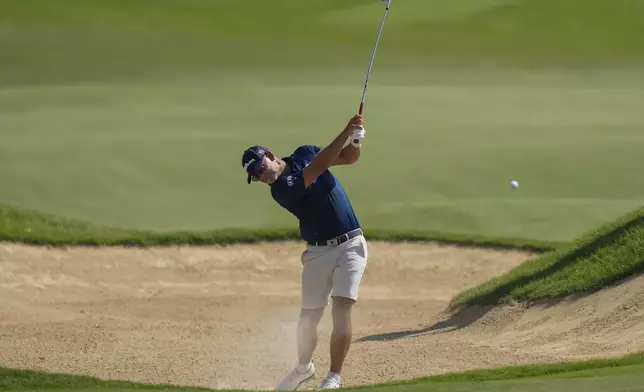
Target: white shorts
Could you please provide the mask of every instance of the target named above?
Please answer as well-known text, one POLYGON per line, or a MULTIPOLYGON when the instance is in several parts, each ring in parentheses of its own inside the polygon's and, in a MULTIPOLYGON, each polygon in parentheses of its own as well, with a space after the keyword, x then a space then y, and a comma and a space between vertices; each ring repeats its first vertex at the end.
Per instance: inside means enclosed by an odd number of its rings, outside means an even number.
POLYGON ((303 309, 315 309, 327 307, 330 296, 346 297, 354 300, 358 299, 359 286, 367 263, 368 254, 366 238, 360 235, 337 246, 307 246, 301 257, 303 266, 302 275, 302 292, 301 305, 303 309))

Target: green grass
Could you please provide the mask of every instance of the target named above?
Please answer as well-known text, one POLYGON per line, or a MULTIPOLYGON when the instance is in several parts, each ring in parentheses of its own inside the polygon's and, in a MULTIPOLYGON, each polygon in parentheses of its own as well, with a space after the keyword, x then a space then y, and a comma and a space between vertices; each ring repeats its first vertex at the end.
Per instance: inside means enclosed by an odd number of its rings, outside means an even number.
POLYGON ((629 391, 643 391, 642 382, 644 382, 644 367, 639 366, 627 372, 615 370, 608 371, 596 376, 590 376, 578 378, 540 378, 513 380, 476 382, 441 383, 431 384, 420 384, 409 386, 378 388, 382 391, 411 392, 421 391, 442 392, 504 392, 508 391, 519 392, 561 392, 578 391, 593 392, 616 391, 624 392, 629 391))
MULTIPOLYGON (((261 142, 284 156, 303 143, 327 144, 357 109, 371 51, 383 10, 380 1, 301 0, 187 1, 99 0, 4 0, 0 10, 0 201, 22 208, 28 208, 109 227, 150 231, 277 230, 296 227, 295 219, 273 202, 266 187, 246 184, 240 161, 243 148, 261 142)), ((587 230, 644 204, 644 182, 636 180, 644 163, 644 76, 639 70, 644 62, 644 26, 641 22, 644 1, 518 0, 398 0, 392 6, 379 47, 367 95, 366 117, 367 137, 361 160, 354 166, 333 169, 344 185, 366 230, 439 233, 448 237, 517 238, 548 242, 568 242, 587 230), (513 178, 522 184, 516 192, 508 186, 513 178)))
POLYGON ((501 276, 462 292, 453 299, 452 307, 477 304, 497 304, 510 299, 525 302, 548 299, 555 299, 574 294, 594 292, 619 281, 644 271, 644 207, 610 223, 590 231, 568 245, 523 263, 501 276))
MULTIPOLYGON (((327 144, 356 110, 383 4, 375 0, 276 0, 272 1, 142 0, 2 0, 0 12, 0 202, 0 240, 41 244, 158 245, 177 243, 207 244, 297 238, 294 219, 272 201, 267 188, 246 185, 240 162, 241 151, 250 144, 262 143, 284 156, 302 143, 327 144)), ((494 303, 510 298, 529 301, 596 289, 642 269, 644 228, 642 209, 613 224, 609 221, 644 205, 644 182, 638 181, 644 162, 644 75, 639 71, 644 63, 644 0, 394 0, 377 56, 366 105, 367 141, 358 165, 334 169, 348 191, 368 236, 375 239, 427 240, 543 251, 557 249, 455 298, 455 304, 494 303), (519 191, 507 187, 512 178, 521 182, 519 191), (606 225, 579 238, 591 227, 606 225)), ((640 354, 623 359, 564 365, 527 366, 445 375, 372 388, 411 391, 636 391, 644 384, 643 360, 640 354)), ((148 389, 191 390, 0 368, 0 390, 117 391, 148 389)))
MULTIPOLYGON (((66 218, 33 210, 13 207, 0 202, 0 241, 6 241, 40 245, 98 245, 161 246, 175 244, 190 244, 194 245, 244 243, 281 240, 300 240, 298 230, 291 228, 263 229, 226 229, 202 231, 171 231, 165 232, 114 228, 83 221, 66 218)), ((559 242, 534 240, 517 238, 496 238, 462 235, 447 235, 441 232, 377 230, 365 230, 365 235, 371 240, 380 240, 392 242, 401 241, 411 242, 416 241, 431 241, 449 244, 506 249, 514 249, 540 253, 550 251, 565 244, 559 242)))
MULTIPOLYGON (((409 391, 426 390, 433 391, 469 391, 473 389, 487 391, 518 391, 522 392, 535 391, 565 392, 582 387, 588 391, 603 391, 609 384, 615 391, 636 391, 644 380, 644 354, 636 353, 624 357, 552 364, 514 366, 492 369, 484 369, 426 377, 400 382, 392 382, 356 388, 347 388, 347 390, 384 390, 409 391)), ((92 377, 3 368, 0 367, 0 389, 20 391, 42 390, 73 391, 100 391, 109 390, 113 392, 149 390, 158 390, 194 392, 204 391, 204 388, 193 388, 170 385, 153 385, 113 380, 102 380, 92 377)))
MULTIPOLYGON (((0 7, 1 37, 3 46, 2 84, 30 85, 113 79, 137 79, 142 77, 226 69, 256 72, 266 67, 317 70, 365 67, 383 10, 381 2, 370 0, 305 0, 301 1, 277 0, 268 3, 262 0, 225 1, 191 0, 178 1, 118 0, 107 1, 61 0, 54 5, 46 0, 5 0, 0 7)), ((619 0, 608 3, 603 0, 457 0, 446 2, 435 0, 399 0, 392 5, 378 58, 380 67, 472 67, 584 67, 631 67, 640 65, 644 56, 644 28, 640 16, 644 9, 642 0, 619 0)))
POLYGON ((90 376, 59 373, 42 372, 31 370, 16 369, 0 367, 0 390, 89 390, 98 389, 103 390, 107 389, 114 390, 136 390, 147 389, 151 390, 166 389, 190 391, 192 392, 210 390, 206 388, 190 388, 171 385, 160 385, 147 384, 118 380, 104 380, 90 376))

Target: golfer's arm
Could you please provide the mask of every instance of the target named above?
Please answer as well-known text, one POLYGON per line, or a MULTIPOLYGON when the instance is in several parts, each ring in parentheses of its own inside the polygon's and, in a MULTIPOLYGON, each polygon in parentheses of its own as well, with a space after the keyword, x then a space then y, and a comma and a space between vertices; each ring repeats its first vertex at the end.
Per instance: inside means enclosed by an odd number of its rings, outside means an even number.
POLYGON ((356 147, 351 144, 347 144, 341 151, 334 165, 347 165, 355 163, 359 159, 360 155, 360 148, 356 147))
POLYGON ((316 178, 322 173, 335 163, 346 142, 352 134, 350 130, 345 129, 327 146, 320 151, 313 159, 311 163, 302 170, 305 187, 309 187, 316 178))

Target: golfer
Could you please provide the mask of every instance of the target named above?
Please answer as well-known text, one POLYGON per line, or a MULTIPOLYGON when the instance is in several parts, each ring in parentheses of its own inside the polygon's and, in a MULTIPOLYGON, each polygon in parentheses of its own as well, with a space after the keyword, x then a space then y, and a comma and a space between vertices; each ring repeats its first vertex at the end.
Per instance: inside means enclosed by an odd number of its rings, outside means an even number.
POLYGON ((303 268, 301 278, 301 310, 297 328, 298 365, 277 386, 276 390, 294 390, 315 376, 315 368, 312 358, 317 342, 317 327, 331 296, 333 300, 332 309, 333 327, 330 343, 330 370, 318 389, 340 388, 341 382, 340 373, 352 339, 351 310, 358 297, 358 290, 367 262, 367 243, 348 197, 339 181, 328 169, 332 166, 353 164, 359 159, 362 140, 365 136, 362 115, 356 115, 349 122, 342 132, 325 148, 309 145, 299 146, 289 157, 279 158, 263 146, 252 146, 243 153, 242 164, 248 175, 248 183, 256 181, 268 184, 274 200, 299 220, 300 236, 308 244, 301 257, 303 268))

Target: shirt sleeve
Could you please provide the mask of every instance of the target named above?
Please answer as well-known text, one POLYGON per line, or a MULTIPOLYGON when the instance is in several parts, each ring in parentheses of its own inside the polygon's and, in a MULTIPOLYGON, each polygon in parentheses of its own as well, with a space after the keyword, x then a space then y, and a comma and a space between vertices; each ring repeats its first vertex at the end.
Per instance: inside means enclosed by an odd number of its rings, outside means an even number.
POLYGON ((314 145, 303 145, 298 148, 294 153, 295 157, 296 157, 302 161, 307 165, 311 162, 317 153, 321 151, 321 147, 314 145))

